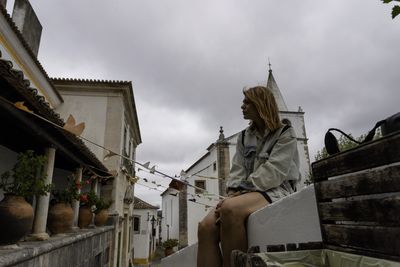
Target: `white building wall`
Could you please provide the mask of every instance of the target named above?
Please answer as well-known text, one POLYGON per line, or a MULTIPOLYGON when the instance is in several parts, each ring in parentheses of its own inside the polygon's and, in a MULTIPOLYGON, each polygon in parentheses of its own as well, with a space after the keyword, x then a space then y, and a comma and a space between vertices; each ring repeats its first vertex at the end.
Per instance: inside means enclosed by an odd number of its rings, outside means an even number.
POLYGON ((187 180, 191 185, 195 185, 195 180, 206 180, 206 190, 209 195, 201 194, 196 194, 194 188, 190 187, 187 188, 188 196, 187 206, 188 212, 187 211, 188 224, 188 246, 197 242, 197 232, 198 224, 209 211, 218 204, 218 199, 217 195, 219 194, 218 183, 218 179, 204 178, 207 177, 218 177, 218 166, 214 170, 214 164, 218 165, 216 161, 217 157, 215 146, 209 151, 209 155, 202 160, 187 173, 187 180), (188 201, 195 198, 196 202, 188 201))
POLYGON ((161 222, 162 224, 162 231, 161 229, 162 235, 162 243, 168 239, 179 239, 179 194, 177 190, 172 189, 168 189, 162 196, 162 216, 163 218, 161 222))
MULTIPOLYGON (((154 218, 157 218, 157 210, 153 209, 134 209, 133 214, 135 216, 140 216, 140 227, 139 232, 134 233, 133 241, 134 249, 135 249, 134 256, 135 259, 148 259, 154 252, 153 248, 150 252, 152 226, 150 220, 154 214, 154 218)), ((154 237, 154 242, 156 242, 156 237, 154 237)), ((155 228, 157 228, 155 223, 155 228)))
MULTIPOLYGON (((133 129, 134 125, 130 125, 131 120, 125 118, 127 106, 122 91, 99 87, 86 87, 83 83, 81 86, 77 85, 73 85, 71 89, 66 85, 60 85, 58 88, 64 99, 64 103, 58 107, 57 111, 65 121, 71 113, 73 115, 77 124, 85 121, 85 129, 82 134, 82 136, 100 145, 121 154, 123 150, 124 126, 128 125, 127 141, 132 141, 131 148, 134 152, 135 148, 133 129)), ((112 157, 103 162, 103 158, 108 152, 101 147, 85 142, 88 147, 105 165, 110 170, 116 170, 118 174, 111 184, 101 186, 101 195, 110 196, 113 201, 112 205, 109 210, 110 214, 121 218, 130 217, 133 213, 133 205, 127 205, 123 201, 129 182, 121 169, 122 165, 122 161, 120 157, 112 157)), ((114 259, 121 255, 124 259, 121 261, 127 261, 123 264, 128 264, 129 251, 130 245, 125 237, 129 234, 129 229, 128 220, 121 225, 117 223, 116 228, 116 234, 120 231, 122 236, 120 245, 122 253, 118 253, 118 238, 114 244, 114 259)), ((114 261, 114 266, 116 265, 116 261, 114 261)), ((132 153, 128 156, 132 157, 132 153)))
MULTIPOLYGON (((104 146, 105 130, 107 121, 105 120, 107 111, 107 96, 76 94, 72 95, 67 92, 62 92, 63 97, 65 102, 57 108, 57 111, 65 121, 71 113, 75 119, 77 124, 85 121, 85 128, 81 136, 101 145, 104 146)), ((104 149, 87 142, 84 142, 96 156, 97 158, 102 159, 104 155, 104 149)))

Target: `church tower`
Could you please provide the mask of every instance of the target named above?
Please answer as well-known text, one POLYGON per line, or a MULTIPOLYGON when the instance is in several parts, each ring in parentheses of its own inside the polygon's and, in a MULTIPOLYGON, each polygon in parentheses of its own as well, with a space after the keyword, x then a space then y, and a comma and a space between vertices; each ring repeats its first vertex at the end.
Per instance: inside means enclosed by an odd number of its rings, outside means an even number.
POLYGON ((277 103, 281 120, 290 125, 294 128, 296 134, 299 154, 300 160, 300 166, 301 180, 298 186, 299 189, 303 187, 310 176, 310 162, 306 131, 304 117, 305 114, 301 107, 299 106, 297 111, 291 111, 289 110, 278 86, 272 73, 271 64, 269 63, 268 77, 266 86, 271 90, 274 96, 277 103))
POLYGON ((267 88, 269 88, 272 92, 274 96, 278 106, 278 109, 281 111, 288 111, 288 109, 280 90, 276 82, 272 73, 271 65, 269 62, 269 72, 267 82, 267 88))

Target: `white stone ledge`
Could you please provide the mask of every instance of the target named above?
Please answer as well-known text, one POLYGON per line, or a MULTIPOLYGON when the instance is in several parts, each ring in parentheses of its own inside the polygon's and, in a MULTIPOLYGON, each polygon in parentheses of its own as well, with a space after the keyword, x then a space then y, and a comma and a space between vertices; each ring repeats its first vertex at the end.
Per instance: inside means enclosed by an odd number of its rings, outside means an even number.
POLYGON ((249 247, 255 246, 259 246, 261 251, 266 251, 266 245, 274 245, 292 243, 321 242, 322 240, 314 190, 314 186, 305 187, 299 191, 272 204, 250 215, 248 219, 247 230, 248 228, 248 241, 249 247))
POLYGON ((29 241, 19 242, 17 248, 11 249, 3 249, 0 245, 0 266, 8 266, 16 264, 39 256, 60 248, 71 245, 82 240, 114 230, 114 226, 105 226, 91 229, 82 229, 77 232, 66 233, 65 235, 54 236, 47 240, 43 241, 29 241))

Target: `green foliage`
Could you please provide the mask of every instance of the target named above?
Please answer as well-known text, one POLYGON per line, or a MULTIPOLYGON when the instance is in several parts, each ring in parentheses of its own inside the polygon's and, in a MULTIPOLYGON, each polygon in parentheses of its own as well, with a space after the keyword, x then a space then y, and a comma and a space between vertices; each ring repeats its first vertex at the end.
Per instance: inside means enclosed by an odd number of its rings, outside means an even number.
MULTIPOLYGON (((400 14, 400 6, 398 5, 394 5, 392 9, 392 19, 393 19, 398 15, 400 14)), ((381 1, 385 4, 388 4, 392 2, 400 2, 400 0, 383 0, 381 1)))
POLYGON ((79 195, 79 199, 82 205, 85 205, 89 207, 95 206, 99 199, 95 192, 96 191, 91 190, 88 192, 82 193, 79 195))
POLYGON ((400 6, 397 6, 397 5, 393 7, 392 12, 392 19, 393 19, 398 15, 400 14, 400 6))
MULTIPOLYGON (((354 142, 342 135, 341 135, 339 139, 338 140, 339 150, 341 151, 345 151, 355 147, 359 145, 358 144, 354 142)), ((319 160, 326 158, 329 156, 327 152, 325 147, 323 147, 321 151, 317 151, 315 158, 316 161, 319 160)), ((380 127, 376 129, 373 139, 374 140, 378 139, 382 137, 381 129, 380 127)), ((362 142, 365 138, 367 134, 363 134, 356 138, 354 139, 358 141, 358 142, 362 142)), ((352 134, 347 134, 351 137, 353 137, 352 134)), ((310 178, 312 181, 312 178, 310 174, 310 178)))
POLYGON ((21 196, 29 200, 34 196, 46 195, 51 190, 52 186, 51 184, 46 184, 46 175, 44 171, 44 166, 47 160, 45 156, 36 155, 31 149, 27 151, 19 154, 17 158, 17 161, 12 170, 6 172, 1 175, 0 188, 4 190, 5 193, 13 194, 19 196, 21 196))
POLYGON ((66 187, 62 189, 56 189, 52 190, 53 197, 53 201, 57 203, 68 203, 72 204, 72 200, 77 200, 79 197, 78 190, 80 187, 80 183, 77 183, 75 177, 72 175, 67 177, 68 182, 67 187, 66 187))
POLYGON ((108 209, 111 205, 112 202, 110 201, 104 201, 104 199, 103 199, 99 197, 98 197, 96 202, 95 204, 96 208, 94 212, 96 214, 100 212, 100 211, 104 209, 108 209))
POLYGON ((164 242, 163 242, 162 246, 165 248, 172 248, 178 245, 179 243, 177 239, 168 239, 164 242))
MULTIPOLYGON (((342 135, 341 135, 339 139, 338 140, 339 150, 341 151, 345 151, 355 147, 359 145, 358 144, 354 142, 342 135)), ((315 157, 315 160, 320 160, 325 158, 329 156, 327 152, 325 147, 323 147, 321 151, 317 151, 317 153, 315 157)), ((359 137, 354 139, 360 142, 365 139, 365 136, 367 135, 362 135, 359 137)), ((349 135, 350 137, 354 137, 350 134, 349 135)))

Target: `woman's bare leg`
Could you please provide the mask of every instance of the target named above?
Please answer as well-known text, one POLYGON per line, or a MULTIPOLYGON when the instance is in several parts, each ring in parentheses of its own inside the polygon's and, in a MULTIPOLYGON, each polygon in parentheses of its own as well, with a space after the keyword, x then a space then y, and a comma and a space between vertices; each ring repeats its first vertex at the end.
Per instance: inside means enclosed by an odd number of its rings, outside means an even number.
POLYGON ((246 224, 246 220, 250 214, 259 209, 266 206, 268 203, 264 197, 260 193, 252 192, 253 193, 248 193, 224 200, 219 210, 221 219, 220 232, 221 243, 223 258, 223 267, 231 267, 230 260, 232 250, 237 249, 246 252, 248 244, 247 241, 246 224))
POLYGON ((197 267, 217 267, 222 266, 222 258, 219 245, 220 240, 219 231, 220 233, 219 226, 215 224, 216 219, 215 210, 214 208, 210 213, 208 213, 204 219, 199 223, 198 228, 198 242, 197 263, 197 267))

